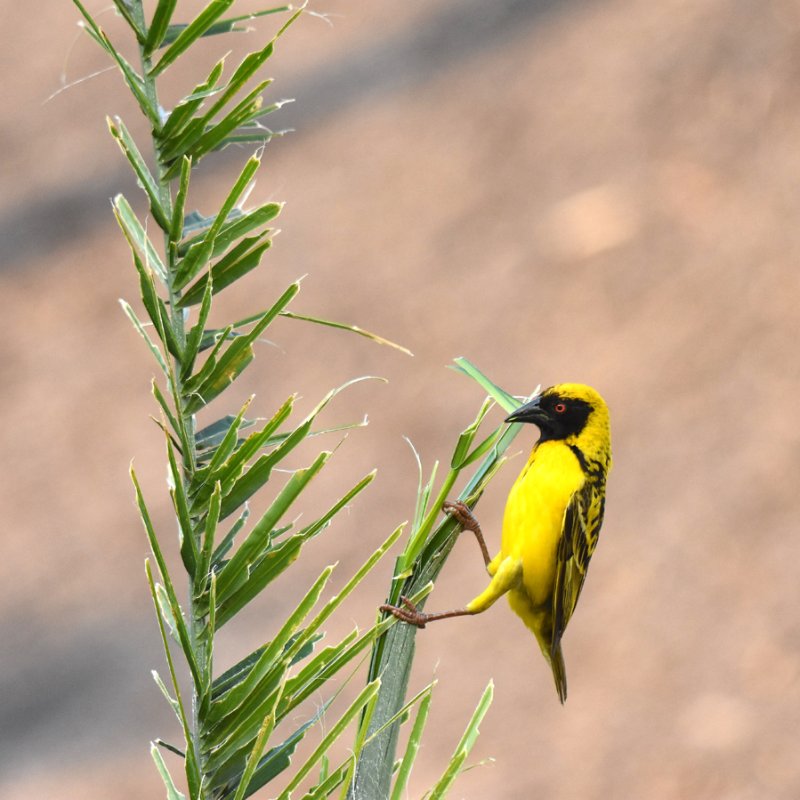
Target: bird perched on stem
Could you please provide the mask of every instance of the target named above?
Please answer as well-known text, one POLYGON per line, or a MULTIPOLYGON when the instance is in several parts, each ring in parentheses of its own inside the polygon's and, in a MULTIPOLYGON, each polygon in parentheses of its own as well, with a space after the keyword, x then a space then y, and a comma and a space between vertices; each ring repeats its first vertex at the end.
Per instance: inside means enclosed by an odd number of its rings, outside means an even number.
POLYGON ((479 524, 465 503, 445 503, 443 510, 452 514, 465 530, 472 530, 479 544, 491 579, 489 586, 462 609, 436 613, 422 612, 407 599, 401 597, 402 607, 383 605, 380 609, 422 629, 428 622, 484 612, 505 593, 512 608, 534 634, 552 670, 559 698, 563 704, 568 694, 561 639, 576 606, 603 521, 606 477, 611 465, 609 412, 603 398, 592 388, 582 384, 566 383, 552 386, 512 413, 505 421, 536 424, 541 434, 508 497, 503 520, 501 550, 491 559, 479 524))

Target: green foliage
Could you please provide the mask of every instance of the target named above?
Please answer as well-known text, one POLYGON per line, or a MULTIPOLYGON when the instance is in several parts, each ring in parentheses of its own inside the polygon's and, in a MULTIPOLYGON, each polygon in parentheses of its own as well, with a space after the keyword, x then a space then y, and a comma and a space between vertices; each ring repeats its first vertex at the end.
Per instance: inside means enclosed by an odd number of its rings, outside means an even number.
MULTIPOLYGON (((210 0, 189 23, 174 22, 179 10, 177 0, 159 0, 148 21, 141 0, 113 0, 138 45, 140 67, 129 64, 79 0, 73 0, 85 19, 85 31, 111 58, 152 129, 152 166, 121 119, 109 120, 109 128, 144 192, 153 226, 144 225, 124 196, 114 198, 113 211, 131 250, 141 297, 141 311, 122 301, 123 309, 149 348, 161 374, 152 387, 165 439, 170 490, 185 581, 173 576, 135 472, 131 471, 136 500, 153 556, 144 565, 169 672, 169 682, 153 677, 177 718, 184 741, 180 748, 157 739, 150 750, 170 800, 183 799, 161 753, 161 748, 181 758, 190 800, 242 800, 278 778, 277 797, 287 800, 302 788, 305 798, 354 795, 371 800, 403 796, 427 721, 432 685, 407 702, 405 694, 413 653, 414 629, 379 615, 366 631, 356 630, 320 649, 327 622, 401 536, 404 526, 398 526, 333 597, 323 600, 335 565, 329 566, 304 590, 272 637, 219 675, 214 668, 215 640, 221 629, 298 560, 305 544, 328 529, 336 516, 372 482, 375 472, 365 475, 316 519, 297 529, 294 510, 333 455, 324 449, 303 468, 288 470, 286 461, 299 445, 330 431, 364 426, 365 421, 328 429, 315 424, 329 403, 354 380, 328 393, 304 419, 292 419, 295 397, 288 397, 260 427, 246 417, 252 397, 235 413, 226 413, 198 428, 197 419, 254 361, 260 336, 280 317, 347 331, 402 350, 399 346, 363 329, 289 310, 301 287, 295 280, 268 308, 214 329, 208 324, 216 295, 260 266, 271 247, 281 203, 242 207, 261 164, 261 151, 247 160, 215 214, 187 213, 192 170, 204 156, 233 142, 265 143, 273 135, 259 121, 281 104, 263 105, 261 94, 272 80, 257 77, 283 34, 302 14, 283 5, 243 17, 224 17, 233 0, 210 0), (267 44, 247 54, 225 79, 225 57, 170 110, 159 106, 156 80, 202 38, 242 30, 242 20, 281 13, 287 18, 267 44), (364 688, 339 710, 332 684, 369 652, 370 660, 364 688), (327 729, 316 747, 289 772, 297 747, 325 715, 327 729), (397 732, 417 705, 416 716, 396 776, 393 769, 397 732), (267 483, 273 488, 271 503, 251 520, 249 503, 267 483), (298 725, 299 706, 321 692, 327 696, 321 708, 298 725), (338 743, 349 729, 355 736, 341 763, 331 765, 338 743)), ((401 592, 422 604, 456 537, 455 523, 439 513, 462 471, 480 462, 459 497, 474 505, 497 468, 516 428, 498 427, 476 444, 478 430, 492 405, 488 400, 457 442, 450 469, 433 500, 435 473, 420 488, 415 516, 404 549, 397 561, 388 601, 396 603, 401 592)), ((488 688, 432 797, 442 797, 462 768, 492 695, 488 688)), ((517 404, 463 359, 457 366, 476 380, 507 410, 517 404)))
MULTIPOLYGON (((503 463, 505 452, 519 430, 520 425, 498 426, 476 443, 479 430, 494 402, 507 412, 519 407, 520 401, 499 388, 465 358, 455 360, 455 369, 476 381, 489 395, 473 422, 459 435, 450 463, 450 468, 434 497, 439 462, 434 465, 429 479, 425 482, 420 461, 418 498, 413 522, 405 548, 396 561, 391 586, 386 603, 399 605, 401 595, 414 598, 437 578, 454 544, 459 532, 456 521, 441 513, 443 502, 451 497, 462 471, 480 461, 457 497, 473 508, 491 479, 503 463)), ((397 625, 375 643, 371 656, 368 679, 382 678, 382 688, 375 712, 368 726, 370 743, 365 749, 359 764, 351 795, 358 800, 390 796, 394 771, 393 765, 400 727, 399 722, 387 724, 404 704, 414 653, 414 645, 417 628, 411 625, 397 625)), ((416 605, 424 607, 424 600, 416 605)))

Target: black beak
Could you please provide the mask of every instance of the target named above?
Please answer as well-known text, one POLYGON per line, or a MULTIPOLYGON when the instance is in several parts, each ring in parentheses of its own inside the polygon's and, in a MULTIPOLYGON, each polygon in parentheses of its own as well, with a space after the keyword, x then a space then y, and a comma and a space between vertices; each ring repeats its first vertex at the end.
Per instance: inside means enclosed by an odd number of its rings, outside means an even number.
POLYGON ((504 420, 508 423, 516 422, 525 423, 532 423, 538 425, 549 422, 549 416, 545 410, 540 407, 541 394, 530 401, 513 412, 504 420))

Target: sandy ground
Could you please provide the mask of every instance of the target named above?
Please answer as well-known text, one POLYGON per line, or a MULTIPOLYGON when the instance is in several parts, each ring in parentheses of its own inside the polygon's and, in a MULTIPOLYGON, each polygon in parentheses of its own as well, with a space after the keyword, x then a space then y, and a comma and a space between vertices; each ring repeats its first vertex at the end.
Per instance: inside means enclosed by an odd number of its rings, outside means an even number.
MULTIPOLYGON (((309 552, 301 568, 309 579, 337 559, 339 584, 412 509, 417 474, 404 435, 414 442, 427 466, 444 459, 483 398, 474 385, 443 367, 465 354, 514 394, 567 379, 592 383, 606 395, 612 411, 615 458, 603 535, 580 606, 565 639, 571 699, 561 709, 535 643, 505 606, 421 634, 414 685, 439 678, 429 732, 408 797, 418 797, 436 778, 484 685, 493 677, 497 693, 472 760, 496 759, 458 780, 455 798, 610 798, 788 800, 800 796, 800 645, 797 523, 800 251, 800 9, 790 1, 405 2, 329 3, 334 25, 307 18, 285 41, 269 70, 278 79, 268 97, 296 96, 284 122, 298 131, 270 145, 254 200, 286 200, 280 236, 262 271, 220 297, 218 320, 264 308, 290 281, 307 273, 296 310, 360 324, 409 346, 414 359, 348 336, 282 320, 221 413, 252 391, 264 416, 294 390, 308 409, 331 387, 357 375, 386 375, 389 384, 361 384, 339 398, 326 419, 332 424, 370 417, 370 427, 351 434, 314 498, 320 505, 377 465, 375 486, 309 552)), ((118 112, 142 131, 115 74, 105 73, 42 102, 61 85, 105 66, 92 44, 76 35, 72 5, 58 2, 32 22, 23 5, 3 0, 2 62, 7 76, 0 130, 4 159, 0 220, 0 372, 2 555, 0 566, 0 796, 6 798, 142 798, 164 795, 148 754, 148 739, 178 735, 148 672, 165 669, 141 567, 146 551, 126 472, 133 457, 161 528, 170 530, 161 438, 149 419, 152 364, 115 301, 137 298, 134 274, 107 204, 119 189, 138 197, 102 118, 118 112)), ((256 604, 221 642, 221 663, 229 662, 268 638, 274 617, 296 600, 297 578, 256 604)), ((470 541, 455 548, 430 607, 458 606, 484 586, 480 560, 470 541)), ((333 635, 370 620, 390 575, 388 562, 332 626, 333 635)), ((245 154, 231 153, 197 173, 198 202, 212 208, 245 154)), ((504 498, 521 457, 495 480, 478 510, 489 539, 496 545, 504 498)), ((189 64, 176 67, 170 95, 195 77, 189 64)), ((107 12, 108 31, 122 30, 107 12)))

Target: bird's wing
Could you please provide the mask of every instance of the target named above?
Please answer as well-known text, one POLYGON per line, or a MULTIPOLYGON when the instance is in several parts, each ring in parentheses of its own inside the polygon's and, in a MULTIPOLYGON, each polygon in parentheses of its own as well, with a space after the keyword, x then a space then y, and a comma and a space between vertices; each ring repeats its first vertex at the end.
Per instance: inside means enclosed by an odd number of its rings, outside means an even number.
POLYGON ((553 652, 557 649, 564 631, 577 604, 591 557, 596 547, 603 518, 605 496, 604 485, 588 480, 583 487, 574 493, 565 511, 560 539, 557 548, 556 571, 553 600, 553 636, 551 646, 553 652))

